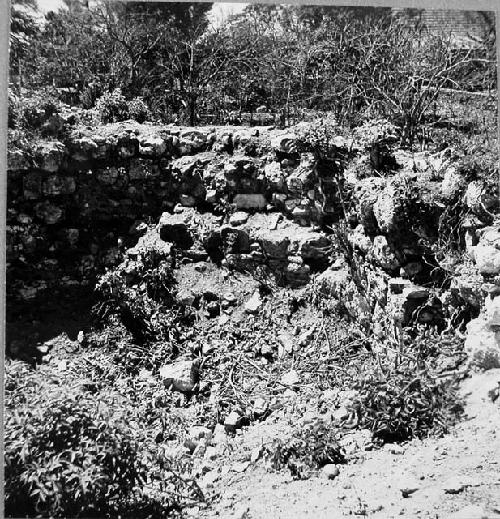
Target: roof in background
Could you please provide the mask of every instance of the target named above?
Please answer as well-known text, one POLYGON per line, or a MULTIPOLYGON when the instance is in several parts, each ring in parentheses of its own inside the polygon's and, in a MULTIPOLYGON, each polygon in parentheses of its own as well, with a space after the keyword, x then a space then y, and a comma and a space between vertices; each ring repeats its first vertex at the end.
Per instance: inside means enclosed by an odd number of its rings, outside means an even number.
POLYGON ((400 18, 405 19, 409 22, 421 23, 423 27, 433 33, 447 33, 451 35, 453 43, 457 46, 462 47, 474 47, 479 45, 481 41, 489 36, 495 28, 495 13, 484 11, 437 10, 411 9, 393 8, 392 11, 394 15, 400 18))

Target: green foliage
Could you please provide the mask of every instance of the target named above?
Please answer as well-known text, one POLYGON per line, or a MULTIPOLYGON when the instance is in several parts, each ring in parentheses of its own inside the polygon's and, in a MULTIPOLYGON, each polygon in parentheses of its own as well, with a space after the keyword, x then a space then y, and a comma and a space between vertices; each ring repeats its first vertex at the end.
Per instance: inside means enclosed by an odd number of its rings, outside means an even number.
POLYGON ((149 109, 147 105, 142 97, 136 97, 127 103, 128 111, 130 118, 135 120, 140 123, 142 123, 149 119, 151 115, 149 109))
POLYGON ((117 88, 111 92, 108 92, 102 95, 97 101, 95 106, 98 119, 101 123, 110 123, 123 121, 129 118, 129 114, 127 102, 122 93, 121 89, 117 88))
POLYGON ((145 385, 136 379, 124 378, 123 373, 99 352, 88 350, 83 355, 71 358, 71 369, 62 373, 52 368, 32 371, 19 361, 9 362, 6 367, 5 401, 6 415, 5 454, 5 503, 7 516, 51 517, 144 518, 174 516, 188 504, 202 500, 203 496, 195 482, 185 475, 189 469, 181 459, 169 459, 155 440, 154 432, 147 426, 158 421, 165 437, 174 437, 179 425, 175 416, 167 417, 152 405, 153 398, 160 398, 161 392, 156 384, 145 385), (99 385, 105 385, 105 392, 99 393, 99 385), (122 384, 114 384, 118 373, 122 384), (61 375, 65 383, 61 387, 61 375))
POLYGON ((147 234, 138 247, 138 254, 136 259, 127 258, 115 269, 107 271, 99 280, 96 286, 96 290, 101 301, 96 310, 98 318, 104 322, 111 315, 118 315, 123 324, 129 331, 137 342, 141 343, 153 340, 159 340, 168 338, 170 324, 164 315, 171 306, 173 301, 173 287, 175 283, 172 267, 172 259, 164 248, 165 244, 154 234, 147 234), (156 239, 150 237, 154 235, 156 239))
POLYGON ((61 397, 45 409, 29 406, 8 414, 6 421, 5 455, 6 493, 6 513, 14 516, 39 514, 43 517, 73 517, 81 515, 92 517, 113 517, 124 508, 124 504, 136 499, 141 500, 140 495, 134 496, 136 485, 143 483, 145 469, 138 455, 138 447, 127 431, 127 423, 113 422, 106 414, 97 412, 93 405, 81 395, 61 397))
POLYGON ((318 419, 312 424, 296 429, 292 435, 284 440, 276 439, 267 449, 267 457, 271 467, 277 471, 287 467, 294 479, 307 479, 312 472, 328 464, 340 464, 346 462, 344 454, 338 442, 338 431, 332 426, 318 419))
POLYGON ((9 127, 19 129, 28 133, 39 132, 43 130, 43 126, 48 121, 50 117, 58 113, 60 104, 57 98, 50 89, 45 89, 36 93, 33 93, 29 96, 18 97, 9 89, 9 127))
MULTIPOLYGON (((86 108, 93 105, 96 95, 89 83, 99 83, 105 90, 120 88, 127 99, 142 97, 155 116, 195 124, 202 112, 215 121, 225 120, 230 112, 252 112, 263 104, 285 124, 302 117, 307 110, 329 111, 344 125, 355 125, 367 117, 381 116, 396 120, 403 129, 402 138, 411 145, 442 88, 495 88, 494 38, 487 39, 473 52, 457 52, 446 36, 435 37, 419 27, 400 23, 385 9, 278 6, 248 6, 243 13, 229 18, 217 27, 210 26, 207 16, 212 4, 172 3, 105 2, 100 0, 88 8, 72 1, 70 9, 47 13, 43 29, 27 34, 26 58, 18 71, 19 59, 12 71, 23 76, 24 83, 36 86, 52 84, 76 87, 86 108)), ((137 116, 144 117, 142 107, 137 116)))
POLYGON ((446 433, 462 410, 456 396, 455 381, 440 380, 430 375, 427 370, 417 371, 407 362, 389 375, 375 372, 365 375, 355 386, 361 393, 354 407, 359 419, 359 424, 373 431, 374 438, 382 442, 397 442, 409 440, 413 438, 423 438, 431 434, 440 435, 446 433))
POLYGON ((17 78, 17 82, 22 84, 22 73, 23 61, 29 54, 30 49, 32 45, 33 38, 37 36, 39 29, 35 16, 37 11, 37 4, 35 0, 13 0, 11 4, 9 54, 10 66, 10 73, 11 81, 17 78))
POLYGON ((82 105, 85 109, 89 109, 93 108, 98 100, 103 94, 102 90, 102 86, 97 82, 93 82, 88 85, 84 87, 80 95, 80 101, 82 105))
POLYGON ((343 134, 343 130, 339 125, 335 118, 330 115, 316 120, 309 124, 303 126, 299 125, 297 129, 297 135, 306 150, 314 151, 318 157, 330 157, 334 155, 335 147, 335 139, 343 134))

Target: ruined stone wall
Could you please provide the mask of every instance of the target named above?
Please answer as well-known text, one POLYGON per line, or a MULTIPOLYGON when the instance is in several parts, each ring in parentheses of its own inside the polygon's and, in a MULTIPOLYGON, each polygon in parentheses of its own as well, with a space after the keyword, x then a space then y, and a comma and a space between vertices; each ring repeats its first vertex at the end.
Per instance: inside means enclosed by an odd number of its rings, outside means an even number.
POLYGON ((39 141, 25 149, 9 149, 8 170, 7 260, 10 292, 21 291, 23 297, 28 297, 62 279, 68 283, 90 280, 95 270, 112 264, 120 249, 137 239, 134 224, 157 222, 162 212, 172 212, 176 206, 197 207, 200 211, 223 212, 231 203, 236 210, 256 211, 279 210, 301 226, 321 221, 327 208, 328 202, 318 181, 314 156, 299 149, 296 134, 284 131, 222 127, 197 129, 139 125, 133 121, 94 128, 84 127, 73 130, 62 139, 39 141), (25 279, 32 280, 31 288, 26 289, 25 279))
POLYGON ((442 282, 434 279, 445 220, 451 206, 471 216, 453 221, 467 250, 479 243, 478 230, 490 224, 497 199, 481 178, 470 183, 457 171, 451 151, 413 153, 399 149, 391 135, 394 129, 387 123, 373 122, 354 130, 349 138, 328 134, 327 154, 313 153, 315 140, 323 141, 327 131, 324 126, 302 123, 290 129, 226 127, 182 128, 139 124, 131 121, 93 128, 80 126, 58 140, 38 141, 21 149, 9 147, 7 238, 8 295, 26 299, 54 285, 90 283, 102 269, 115 265, 127 250, 134 246, 147 229, 156 226, 162 241, 175 244, 184 261, 200 261, 209 257, 218 262, 225 261, 230 268, 251 270, 264 263, 286 283, 297 286, 308 282, 311 272, 326 268, 332 259, 328 225, 345 214, 349 226, 347 238, 353 249, 392 277, 401 276, 417 284, 442 282))

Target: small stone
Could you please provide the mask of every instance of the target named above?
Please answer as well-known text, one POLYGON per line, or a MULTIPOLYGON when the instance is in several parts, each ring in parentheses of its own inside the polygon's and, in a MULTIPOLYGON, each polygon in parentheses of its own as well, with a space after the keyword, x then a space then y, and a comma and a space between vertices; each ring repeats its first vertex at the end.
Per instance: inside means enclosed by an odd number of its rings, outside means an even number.
POLYGON ((287 332, 281 332, 278 336, 279 345, 278 350, 278 355, 281 357, 286 354, 290 354, 293 352, 293 348, 295 343, 293 336, 287 332))
POLYGON ((261 416, 265 414, 268 408, 268 406, 267 401, 263 398, 257 398, 254 403, 252 407, 252 411, 254 415, 259 416, 261 416))
POLYGON ((240 473, 244 472, 250 465, 250 461, 246 461, 244 462, 237 462, 232 466, 232 470, 235 472, 240 473))
POLYGON ((207 310, 209 317, 213 318, 214 317, 218 316, 220 312, 220 307, 218 302, 216 301, 212 301, 207 304, 207 310))
POLYGON ((198 440, 211 437, 212 433, 210 429, 204 426, 195 425, 190 428, 189 433, 189 438, 192 440, 198 440))
POLYGON ((218 201, 217 191, 215 189, 211 189, 206 191, 205 199, 207 203, 212 204, 216 204, 218 201))
POLYGON ((250 457, 250 461, 253 463, 254 463, 259 459, 261 455, 263 450, 262 446, 259 446, 252 449, 250 457))
MULTIPOLYGON (((37 346, 37 350, 43 355, 46 355, 49 351, 49 347, 47 344, 44 344, 37 346)), ((13 343, 17 343, 19 341, 12 341, 12 343, 10 349, 11 352, 18 351, 19 349, 18 347, 17 351, 13 343)))
POLYGON ((185 306, 192 306, 195 300, 195 296, 193 292, 191 290, 187 289, 182 289, 177 293, 176 298, 176 299, 180 305, 185 306))
POLYGON ((260 297, 260 295, 258 291, 256 291, 252 296, 245 304, 245 312, 253 314, 257 313, 262 305, 262 301, 260 297))
POLYGON ((59 371, 66 371, 68 367, 68 363, 67 360, 64 359, 57 362, 56 369, 59 371))
POLYGON ((332 413, 332 418, 337 421, 341 421, 346 419, 349 417, 349 413, 348 409, 344 406, 340 406, 339 408, 335 409, 332 413))
POLYGON ((209 488, 213 486, 215 482, 219 479, 220 475, 215 471, 209 471, 204 474, 202 481, 202 483, 205 487, 209 488))
POLYGON ((134 224, 130 227, 129 232, 129 234, 133 236, 142 236, 147 233, 148 228, 147 224, 140 220, 138 220, 134 222, 134 224))
POLYGON ((225 292, 222 296, 223 300, 232 305, 236 304, 237 300, 237 299, 234 293, 227 291, 229 292, 225 292))
POLYGON ((287 386, 292 386, 300 384, 301 380, 299 375, 296 370, 292 370, 282 376, 281 379, 281 383, 287 386))
POLYGON ((402 455, 405 453, 405 449, 403 447, 396 445, 394 447, 393 445, 390 449, 391 454, 396 455, 402 455))
POLYGON ((213 446, 208 446, 205 451, 204 458, 211 461, 215 460, 219 457, 220 451, 221 450, 213 446))
POLYGON ((340 473, 340 471, 338 467, 334 464, 328 464, 323 467, 323 474, 330 480, 332 480, 336 478, 340 473))
POLYGON ((241 421, 242 419, 240 415, 235 411, 233 411, 225 418, 224 425, 226 431, 229 432, 235 432, 240 426, 241 428, 241 421))
POLYGON ((194 207, 196 204, 196 200, 193 196, 185 194, 181 194, 179 199, 179 203, 184 207, 194 207))
POLYGON ((412 494, 419 490, 419 486, 415 484, 410 484, 412 485, 407 485, 400 487, 400 491, 401 491, 403 497, 406 498, 410 497, 412 494))
MULTIPOLYGON (((226 442, 227 441, 227 437, 226 432, 224 425, 220 424, 217 424, 214 429, 213 434, 212 440, 215 445, 222 444, 226 442)), ((207 451, 208 453, 208 448, 207 451)))
POLYGON ((249 215, 247 212, 240 211, 236 211, 233 215, 232 214, 229 220, 230 225, 236 226, 241 225, 247 222, 249 215))
POLYGON ((447 494, 457 494, 461 492, 466 488, 470 486, 478 486, 475 482, 466 478, 462 478, 457 476, 458 477, 453 477, 447 480, 442 486, 443 491, 447 494))
POLYGON ((250 509, 248 505, 241 505, 236 508, 236 509, 233 515, 233 519, 250 519, 250 509))
POLYGON ((219 325, 223 326, 229 322, 230 320, 230 316, 225 313, 224 313, 219 316, 219 320, 218 321, 219 325))

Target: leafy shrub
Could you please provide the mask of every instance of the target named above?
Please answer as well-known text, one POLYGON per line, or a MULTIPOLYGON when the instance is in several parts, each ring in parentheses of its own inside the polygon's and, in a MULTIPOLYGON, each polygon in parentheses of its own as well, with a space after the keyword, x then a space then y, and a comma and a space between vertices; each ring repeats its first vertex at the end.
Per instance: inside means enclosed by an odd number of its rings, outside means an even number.
POLYGON ((18 129, 28 133, 39 132, 51 117, 55 115, 59 112, 60 103, 50 90, 43 90, 21 97, 15 95, 14 93, 10 92, 8 97, 9 105, 9 127, 18 129))
POLYGON ((498 158, 496 153, 491 153, 491 150, 481 149, 475 149, 460 159, 457 169, 457 173, 461 175, 468 181, 472 181, 478 179, 483 179, 490 180, 497 183, 498 179, 498 158))
POLYGON ((125 423, 113 423, 105 415, 97 413, 82 396, 63 397, 44 409, 32 406, 7 414, 5 443, 6 511, 8 515, 18 516, 22 514, 58 517, 68 517, 82 515, 93 517, 112 517, 133 494, 135 486, 143 480, 145 469, 138 456, 137 446, 128 433, 125 423))
POLYGON ((93 108, 96 104, 97 100, 99 99, 102 94, 102 88, 100 84, 95 82, 92 82, 87 86, 83 89, 80 95, 80 101, 85 109, 89 109, 93 108))
POLYGON ((375 371, 364 376, 355 387, 360 391, 359 401, 354 405, 361 426, 370 429, 373 433, 374 438, 382 442, 392 442, 409 440, 413 438, 424 438, 431 434, 440 435, 448 432, 449 427, 456 419, 463 409, 457 397, 453 381, 441 381, 431 376, 427 370, 416 371, 414 367, 408 364, 389 374, 384 374, 375 371))
POLYGON ((299 124, 296 129, 297 135, 305 150, 314 152, 319 157, 331 157, 335 149, 334 141, 337 136, 342 135, 342 131, 334 117, 330 114, 325 117, 304 125, 299 124))
POLYGON ((135 120, 140 123, 142 123, 149 119, 150 119, 151 115, 149 109, 147 105, 142 97, 137 97, 128 102, 128 110, 130 118, 135 120))
POLYGON ((115 386, 107 380, 106 391, 101 395, 82 386, 82 378, 102 379, 101 369, 107 371, 112 364, 101 363, 106 357, 85 353, 85 357, 74 358, 71 371, 64 374, 64 388, 60 386, 61 373, 48 366, 46 370, 29 370, 24 363, 17 361, 6 363, 5 403, 6 412, 5 431, 5 503, 7 516, 54 517, 108 517, 139 518, 172 516, 187 505, 200 500, 203 496, 195 481, 188 477, 181 477, 191 471, 185 459, 167 457, 154 438, 155 430, 147 429, 152 420, 161 420, 163 433, 166 437, 179 427, 174 418, 165 416, 152 407, 152 399, 158 392, 157 385, 145 386, 137 379, 127 379, 131 394, 117 392, 115 386))
POLYGON ((121 89, 117 88, 111 92, 106 93, 98 99, 95 106, 98 120, 103 123, 107 123, 118 122, 126 120, 129 116, 127 101, 123 95, 121 89))
POLYGON ((310 476, 312 471, 316 470, 328 464, 338 464, 346 462, 344 454, 338 442, 337 432, 334 427, 330 426, 319 420, 309 426, 298 429, 287 440, 277 439, 266 449, 268 461, 273 469, 280 470, 286 466, 295 479, 306 479, 310 476))
POLYGON ((156 234, 152 233, 142 238, 140 244, 136 247, 137 259, 126 258, 118 267, 105 273, 98 281, 96 289, 101 301, 96 310, 97 317, 102 321, 111 315, 118 315, 125 328, 131 333, 137 343, 142 343, 165 338, 168 334, 169 324, 164 315, 173 302, 173 295, 172 291, 175 280, 173 276, 172 263, 163 243, 156 234))

